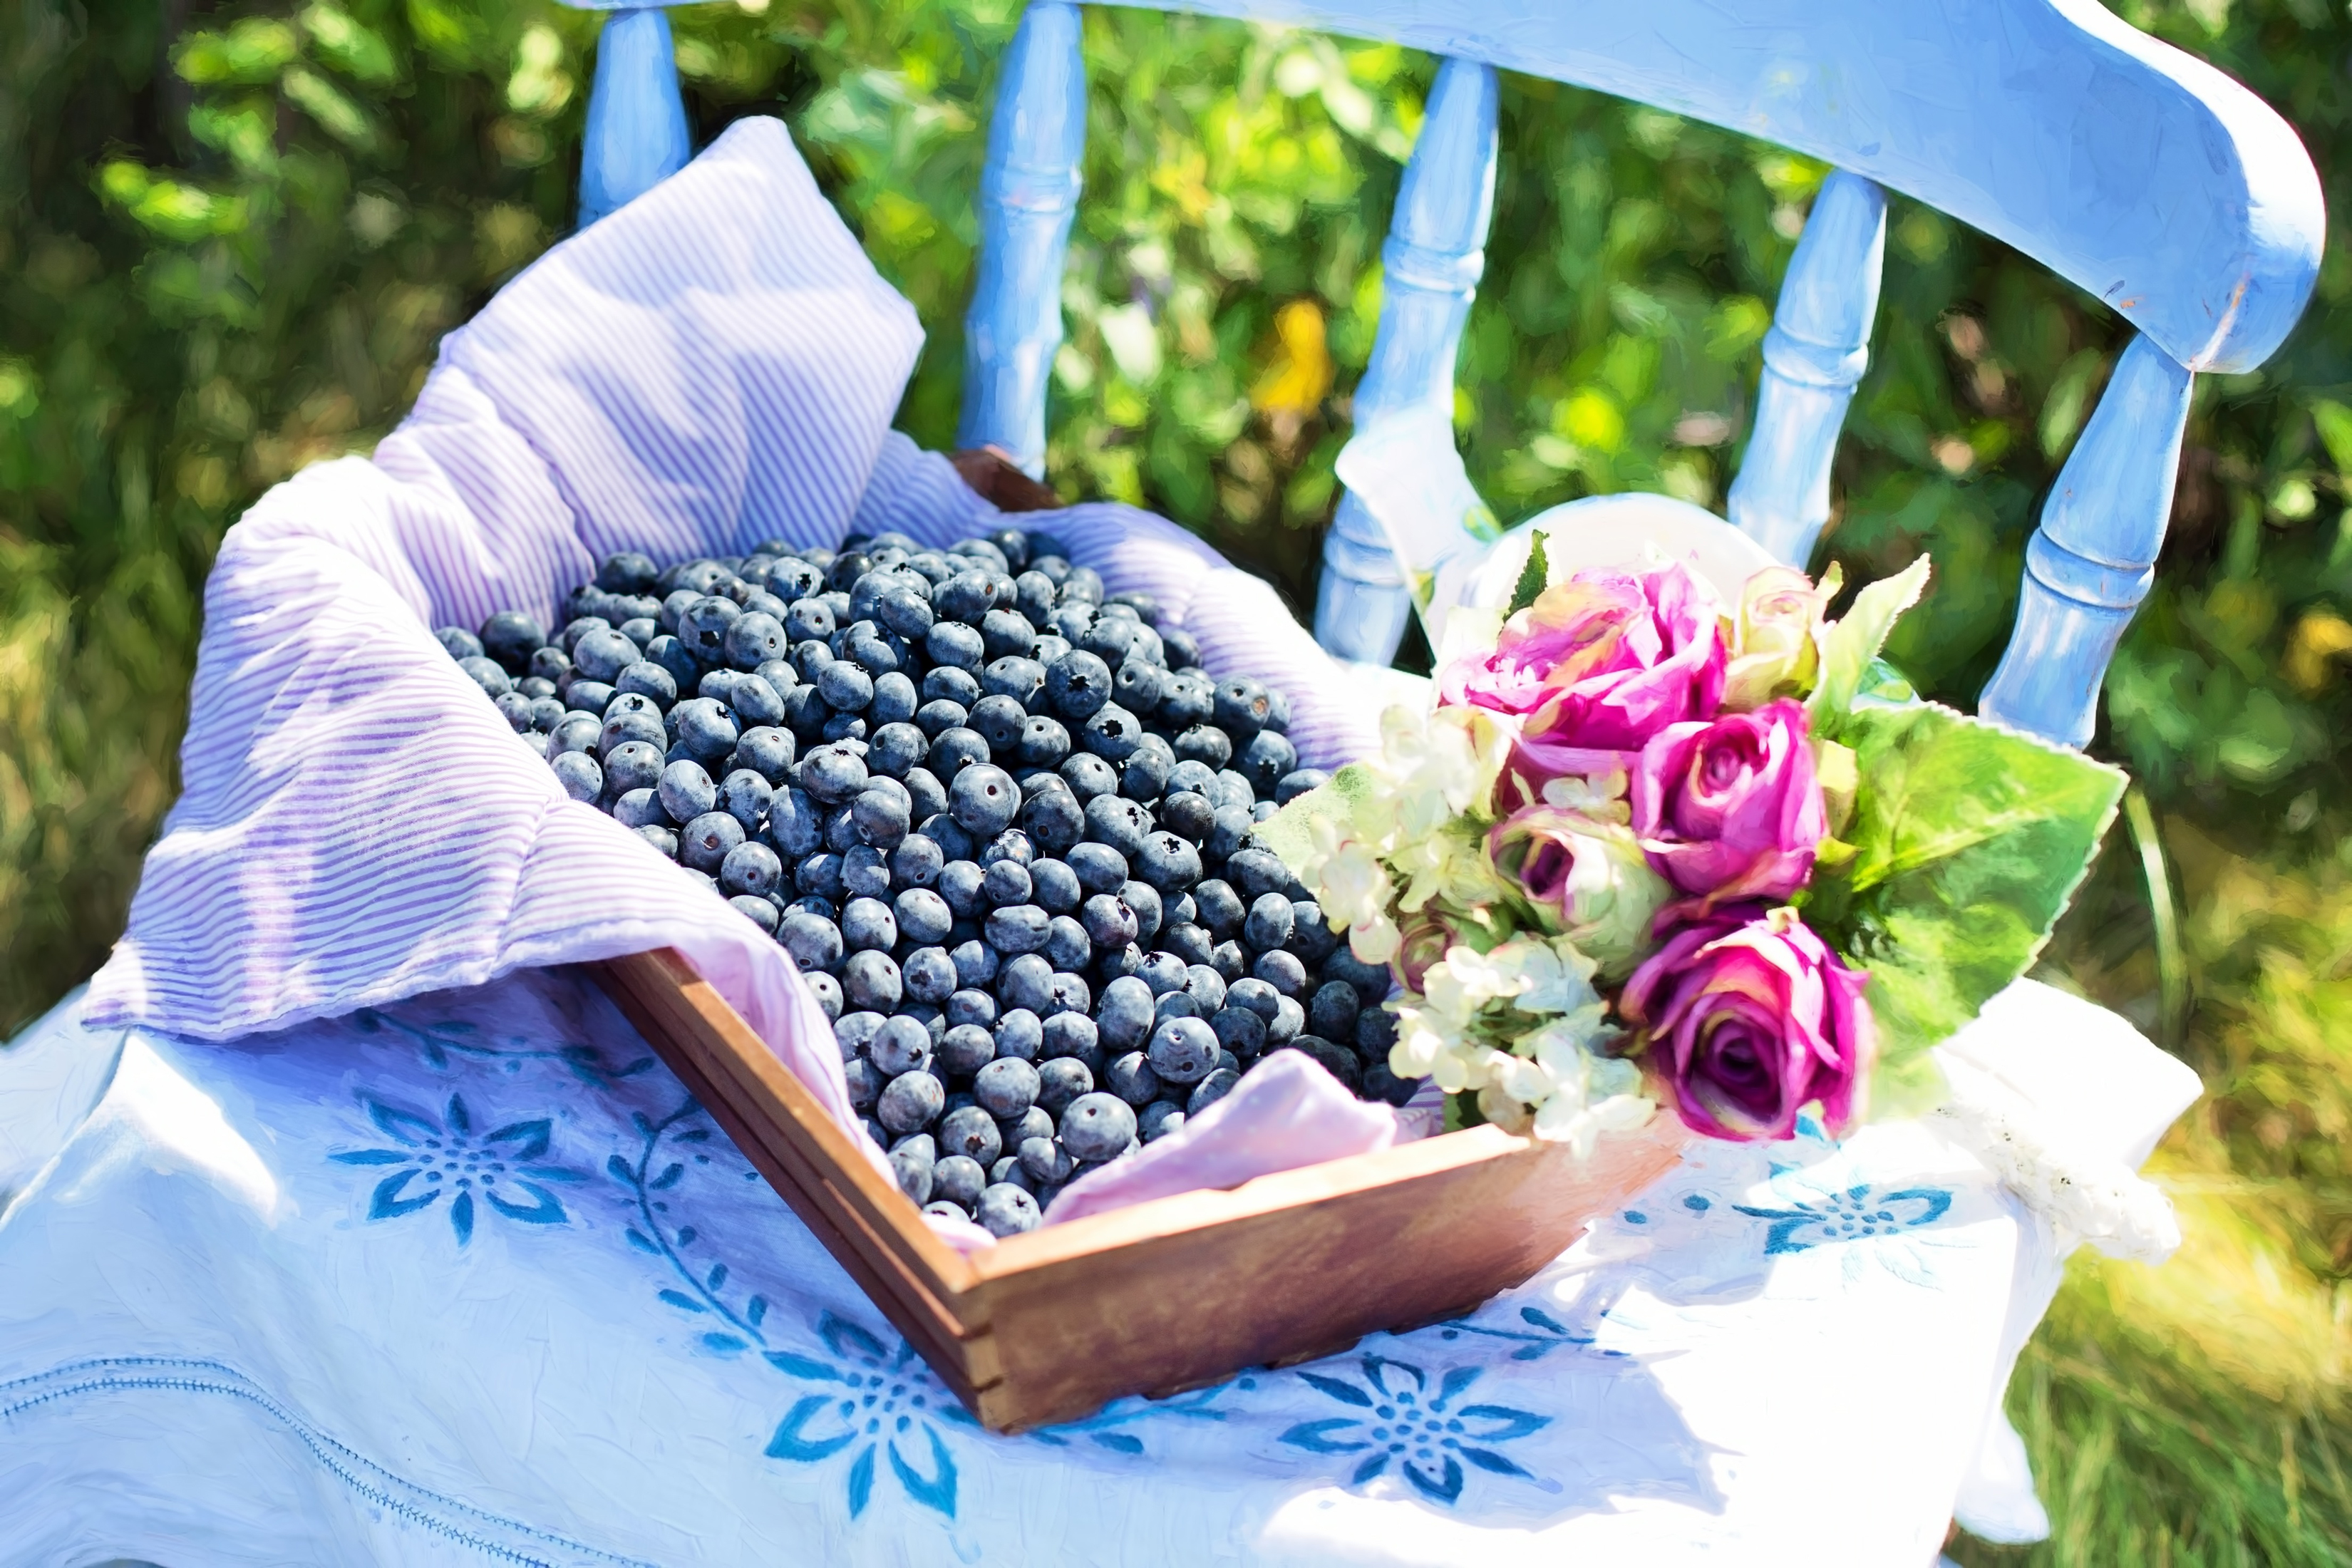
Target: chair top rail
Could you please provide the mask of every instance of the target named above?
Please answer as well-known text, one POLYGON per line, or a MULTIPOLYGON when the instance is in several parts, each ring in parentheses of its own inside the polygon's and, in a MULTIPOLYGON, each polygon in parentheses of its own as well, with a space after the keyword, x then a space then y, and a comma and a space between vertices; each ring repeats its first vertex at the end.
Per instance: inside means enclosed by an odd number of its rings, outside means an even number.
POLYGON ((2017 247, 2111 306, 2184 367, 2210 373, 2250 370, 2273 353, 2301 313, 2315 284, 2326 228, 2316 170, 2291 126, 2251 91, 2205 63, 2141 33, 2092 0, 1654 0, 1633 6, 1605 0, 1118 0, 1149 8, 1197 12, 1385 40, 1606 91, 1788 147, 1900 191, 2017 247))

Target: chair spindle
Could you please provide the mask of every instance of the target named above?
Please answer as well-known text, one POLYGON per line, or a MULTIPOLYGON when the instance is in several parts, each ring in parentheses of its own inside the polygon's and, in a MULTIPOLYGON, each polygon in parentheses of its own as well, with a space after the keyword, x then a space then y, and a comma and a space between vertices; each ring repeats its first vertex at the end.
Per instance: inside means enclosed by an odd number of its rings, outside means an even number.
POLYGON ((1034 479, 1045 472, 1046 382, 1062 337, 1061 288, 1067 241, 1080 193, 1087 107, 1079 8, 1062 0, 1034 0, 1024 14, 1007 54, 990 128, 980 199, 981 237, 973 297, 966 317, 965 378, 957 444, 967 448, 998 447, 1034 479))
MULTIPOLYGON (((1497 83, 1491 66, 1452 58, 1442 62, 1383 247, 1383 300, 1371 357, 1353 398, 1353 420, 1360 430, 1381 417, 1417 410, 1451 426, 1458 344, 1483 268, 1493 201, 1496 153, 1497 83)), ((1318 641, 1338 657, 1384 667, 1392 661, 1414 606, 1412 589, 1395 548, 1377 520, 1352 493, 1344 493, 1325 542, 1315 621, 1318 641)))
POLYGON ((1980 714, 2063 745, 2080 747, 2092 737, 2105 672, 2124 631, 2150 588, 2171 505, 2194 376, 2147 337, 2139 335, 2126 347, 2088 425, 2062 468, 2030 542, 2016 625, 2001 662, 1979 700, 1980 714))
POLYGON ((1884 193, 1872 180, 1837 170, 1822 184, 1789 267, 1764 346, 1755 421, 1742 467, 1727 498, 1728 520, 1782 561, 1805 568, 1830 511, 1830 476, 1835 444, 1855 386, 1867 366, 1869 337, 1880 294, 1885 226, 1884 193))
POLYGON ((583 229, 683 167, 691 156, 691 142, 676 67, 671 32, 665 12, 657 6, 618 11, 610 16, 600 35, 583 147, 578 226, 583 229))

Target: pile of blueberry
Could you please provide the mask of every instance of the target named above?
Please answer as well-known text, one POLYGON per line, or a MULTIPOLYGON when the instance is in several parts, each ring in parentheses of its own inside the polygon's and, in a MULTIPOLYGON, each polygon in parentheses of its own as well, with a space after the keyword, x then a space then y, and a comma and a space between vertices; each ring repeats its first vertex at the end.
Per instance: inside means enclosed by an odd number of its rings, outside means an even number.
POLYGON ((1031 1228, 1066 1181, 1170 1131, 1221 1097, 1267 1051, 1305 1051, 1364 1098, 1402 1103, 1415 1087, 1391 1075, 1387 971, 1356 961, 1254 826, 1327 776, 1297 764, 1283 694, 1245 675, 1210 676, 1191 637, 1144 595, 1113 595, 1048 535, 1006 531, 939 552, 894 533, 848 540, 839 552, 763 545, 744 558, 695 560, 663 569, 637 553, 615 554, 569 600, 556 636, 513 611, 436 636, 575 798, 604 810, 697 876, 790 952, 835 1023, 853 1100, 913 1200, 1007 1235, 1031 1228))

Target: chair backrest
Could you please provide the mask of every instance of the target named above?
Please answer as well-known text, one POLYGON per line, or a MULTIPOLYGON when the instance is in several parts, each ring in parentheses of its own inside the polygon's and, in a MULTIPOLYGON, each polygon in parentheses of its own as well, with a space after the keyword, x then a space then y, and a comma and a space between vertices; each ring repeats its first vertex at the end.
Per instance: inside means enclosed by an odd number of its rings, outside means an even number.
MULTIPOLYGON (((1793 148, 1833 165, 1784 279, 1744 464, 1727 499, 1730 520, 1780 558, 1804 563, 1829 513, 1829 460, 1866 355, 1885 239, 1884 187, 1905 193, 2009 243, 2108 303, 2139 331, 2058 477, 2030 548, 2016 632, 1979 705, 1987 714, 2071 745, 2088 740, 2107 660, 2150 582, 2168 517, 2193 371, 2250 370, 2275 350, 2309 300, 2326 228, 2316 174, 2291 127, 2239 84, 2127 26, 2094 0, 1752 0, 1728 14, 1717 0, 1648 0, 1636 7, 1577 0, 1129 0, 1145 5, 1298 25, 1402 43, 1445 57, 1384 248, 1386 292, 1371 364, 1355 395, 1357 423, 1450 406, 1455 349, 1482 264, 1495 155, 1495 66, 1601 89, 1793 148)), ((1042 467, 1046 377, 1061 336, 1057 290, 1084 145, 1084 93, 1077 9, 1066 0, 1032 0, 1008 55, 992 121, 961 440, 1001 447, 1033 474, 1042 467)), ((1317 635, 1339 653, 1386 663, 1411 611, 1408 567, 1358 500, 1344 496, 1327 545, 1317 635)), ((660 118, 643 107, 598 118, 608 89, 659 96, 601 58, 584 158, 608 203, 632 195, 608 171, 662 161, 618 156, 603 142, 660 118)))

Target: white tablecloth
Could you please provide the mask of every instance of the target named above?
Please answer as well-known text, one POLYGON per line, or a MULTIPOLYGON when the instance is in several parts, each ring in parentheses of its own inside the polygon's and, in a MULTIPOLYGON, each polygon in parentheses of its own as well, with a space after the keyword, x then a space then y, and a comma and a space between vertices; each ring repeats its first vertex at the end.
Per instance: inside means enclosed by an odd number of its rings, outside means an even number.
MULTIPOLYGON (((2053 1239, 1966 1156, 1916 1123, 1767 1148, 1708 1144, 1530 1284, 1455 1323, 1368 1340, 1348 1354, 1162 1402, 1126 1401, 1077 1425, 1007 1439, 980 1432, 614 1010, 576 971, 541 971, 221 1046, 80 1026, 70 1001, 0 1057, 0 1568, 141 1558, 164 1564, 715 1563, 1684 1563, 1927 1564, 1953 1515, 1990 1536, 2032 1536, 2042 1517, 1998 1394, 2060 1274, 2053 1239)), ((1974 1048, 2082 1103, 2071 1123, 2137 1160, 2195 1088, 2115 1016, 2042 987, 2021 986, 1974 1030, 1974 1048)))

